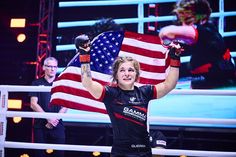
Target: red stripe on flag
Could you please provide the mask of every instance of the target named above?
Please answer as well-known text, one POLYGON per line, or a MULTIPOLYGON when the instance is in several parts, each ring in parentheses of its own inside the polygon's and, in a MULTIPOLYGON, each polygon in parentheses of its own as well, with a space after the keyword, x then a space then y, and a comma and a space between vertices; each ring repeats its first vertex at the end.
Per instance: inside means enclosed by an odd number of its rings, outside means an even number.
POLYGON ((125 116, 118 114, 120 113, 115 113, 115 116, 120 119, 124 119, 131 122, 135 123, 139 125, 143 126, 145 125, 141 123, 130 118, 124 117, 125 116))
POLYGON ((155 66, 142 63, 140 63, 140 66, 141 70, 146 71, 157 73, 165 73, 166 69, 166 67, 164 66, 155 66))
POLYGON ((160 83, 164 81, 165 80, 158 80, 154 78, 153 79, 147 78, 149 79, 141 77, 139 79, 139 83, 144 84, 155 84, 153 85, 160 83))
POLYGON ((81 82, 81 75, 72 73, 62 73, 57 79, 56 81, 63 80, 69 80, 74 81, 81 82))
POLYGON ((121 50, 126 52, 130 52, 144 56, 148 57, 157 58, 165 58, 165 54, 163 54, 163 53, 159 51, 149 50, 137 47, 126 45, 122 45, 121 50))

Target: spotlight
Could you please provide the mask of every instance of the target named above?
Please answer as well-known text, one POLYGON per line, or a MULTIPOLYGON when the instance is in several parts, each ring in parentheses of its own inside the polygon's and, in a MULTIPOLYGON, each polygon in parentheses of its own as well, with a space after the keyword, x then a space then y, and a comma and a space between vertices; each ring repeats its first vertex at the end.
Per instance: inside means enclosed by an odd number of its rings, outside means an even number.
POLYGON ((24 28, 26 24, 26 19, 24 18, 12 18, 10 22, 10 27, 13 28, 24 28))
POLYGON ((18 99, 8 99, 8 109, 22 109, 22 100, 18 99))
POLYGON ((17 36, 17 41, 20 42, 20 43, 25 41, 26 37, 26 35, 22 33, 17 36))
POLYGON ((24 154, 20 155, 20 157, 29 157, 29 155, 27 154, 24 154))
POLYGON ((13 121, 14 123, 18 123, 21 122, 22 118, 20 117, 13 117, 13 121))
POLYGON ((95 156, 96 157, 101 155, 101 153, 97 151, 95 151, 94 153, 93 151, 93 156, 95 156))
POLYGON ((53 153, 54 150, 52 149, 48 149, 46 150, 47 154, 49 154, 53 153))

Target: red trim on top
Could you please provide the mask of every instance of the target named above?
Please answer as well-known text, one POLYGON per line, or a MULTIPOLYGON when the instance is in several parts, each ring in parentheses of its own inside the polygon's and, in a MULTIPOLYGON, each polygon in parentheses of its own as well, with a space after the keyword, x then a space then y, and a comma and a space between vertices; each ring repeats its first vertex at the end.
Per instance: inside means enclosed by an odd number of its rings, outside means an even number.
POLYGON ((135 106, 133 107, 135 108, 145 112, 146 113, 147 113, 147 109, 143 107, 135 106))
POLYGON ((105 87, 103 86, 102 94, 101 94, 100 98, 97 99, 100 101, 102 101, 104 99, 105 93, 105 87))
POLYGON ((207 64, 205 64, 193 70, 190 71, 192 72, 190 73, 195 74, 208 73, 210 68, 213 66, 209 63, 207 64))
POLYGON ((124 119, 131 122, 135 123, 139 125, 143 126, 145 125, 141 123, 130 118, 124 116, 118 113, 114 113, 115 117, 119 119, 124 119))
POLYGON ((230 60, 230 50, 228 49, 227 48, 223 56, 224 60, 230 60))
POLYGON ((153 98, 156 99, 157 97, 157 90, 154 84, 153 89, 153 98))

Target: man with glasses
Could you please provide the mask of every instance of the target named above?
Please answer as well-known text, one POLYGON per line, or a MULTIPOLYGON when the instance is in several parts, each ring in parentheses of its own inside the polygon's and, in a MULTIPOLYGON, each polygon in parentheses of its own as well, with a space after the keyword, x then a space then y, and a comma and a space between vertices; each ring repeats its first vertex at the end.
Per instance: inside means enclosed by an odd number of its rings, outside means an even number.
MULTIPOLYGON (((61 119, 54 118, 42 119, 35 118, 33 126, 34 130, 33 135, 33 141, 36 143, 45 143, 64 144, 65 142, 65 129, 63 123, 61 119)), ((30 105, 33 111, 38 112, 44 112, 65 113, 67 110, 67 108, 57 105, 49 106, 51 96, 50 92, 32 92, 29 94, 30 98, 30 105)), ((42 77, 33 81, 32 84, 34 86, 52 86, 52 84, 56 76, 58 66, 58 62, 56 58, 52 57, 47 57, 44 61, 43 69, 45 74, 44 77, 42 77)), ((46 157, 46 152, 47 151, 38 149, 34 151, 36 152, 34 157, 46 157)), ((58 157, 62 157, 64 156, 64 152, 62 151, 54 151, 52 156, 58 157)))

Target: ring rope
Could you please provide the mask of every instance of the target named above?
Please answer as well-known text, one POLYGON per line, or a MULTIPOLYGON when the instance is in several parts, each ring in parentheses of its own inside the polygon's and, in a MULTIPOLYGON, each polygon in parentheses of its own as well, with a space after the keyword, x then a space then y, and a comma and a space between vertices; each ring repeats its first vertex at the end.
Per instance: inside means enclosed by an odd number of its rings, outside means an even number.
MULTIPOLYGON (((6 113, 6 117, 13 117, 38 118, 53 118, 51 117, 58 118, 73 118, 83 120, 91 120, 95 121, 99 120, 106 121, 110 122, 108 115, 102 114, 97 115, 85 114, 76 114, 52 113, 47 113, 33 112, 11 111, 7 111, 6 113)), ((176 123, 196 123, 215 124, 234 125, 236 125, 236 119, 231 119, 211 118, 187 118, 169 117, 153 116, 149 116, 149 121, 152 122, 157 122, 176 123)), ((4 112, 0 111, 0 114, 4 114, 4 112)))
MULTIPOLYGON (((231 96, 236 96, 236 90, 218 90, 214 89, 210 90, 190 89, 174 89, 168 94, 183 95, 214 95, 231 96)), ((38 86, 25 86, 7 85, 0 85, 1 92, 3 90, 10 92, 37 92, 35 91, 42 92, 50 92, 51 88, 52 87, 38 86)))
MULTIPOLYGON (((23 148, 44 149, 48 149, 48 148, 60 150, 86 151, 90 152, 93 151, 98 151, 103 152, 110 153, 112 147, 108 146, 97 146, 75 145, 68 145, 39 143, 13 142, 15 141, 5 141, 4 144, 0 143, 6 148, 23 148)), ((47 118, 51 117, 64 118, 77 118, 87 120, 109 120, 109 116, 101 114, 97 116, 93 115, 77 114, 70 114, 48 113, 23 112, 15 111, 0 111, 1 116, 10 117, 17 117, 17 116, 21 117, 32 118, 32 117, 37 118, 47 118)), ((188 150, 166 149, 162 149, 152 148, 153 154, 166 155, 174 156, 175 155, 199 156, 221 156, 230 157, 236 156, 236 152, 207 151, 188 150)), ((150 116, 150 121, 166 122, 179 123, 187 122, 188 123, 194 123, 221 124, 236 125, 236 119, 216 119, 212 118, 208 119, 204 118, 178 118, 164 117, 150 116)), ((234 96, 236 95, 236 91, 232 90, 191 90, 193 89, 187 90, 179 90, 175 89, 169 94, 186 95, 219 95, 234 96)), ((0 85, 1 92, 26 92, 33 91, 50 92, 51 87, 27 86, 18 86, 0 85)))
MULTIPOLYGON (((5 145, 6 148, 15 148, 34 149, 49 149, 62 150, 75 151, 90 152, 97 151, 106 153, 110 153, 111 151, 111 147, 109 146, 96 146, 80 145, 76 145, 56 144, 36 143, 16 142, 6 141, 4 145, 5 145)), ((223 157, 221 156, 228 157, 234 157, 236 156, 236 152, 232 152, 212 151, 208 151, 188 150, 168 149, 164 149, 152 148, 152 150, 153 154, 164 155, 168 155, 173 156, 178 155, 195 156, 211 156, 218 157, 216 156, 223 157)))
POLYGON ((170 94, 181 95, 205 95, 203 96, 208 95, 208 96, 210 95, 225 96, 236 96, 236 90, 209 90, 193 89, 175 89, 171 91, 170 94))

